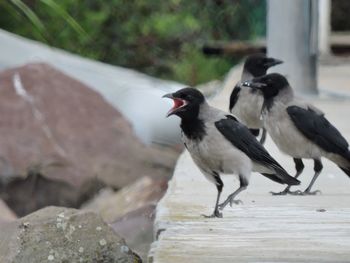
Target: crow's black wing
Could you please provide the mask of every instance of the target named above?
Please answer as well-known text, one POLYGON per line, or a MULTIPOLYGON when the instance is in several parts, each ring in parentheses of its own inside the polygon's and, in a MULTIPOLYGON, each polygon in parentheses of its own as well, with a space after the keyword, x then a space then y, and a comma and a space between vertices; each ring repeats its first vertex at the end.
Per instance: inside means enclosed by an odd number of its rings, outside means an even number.
POLYGON ((298 130, 307 138, 313 142, 324 150, 328 152, 335 153, 345 157, 345 159, 349 151, 348 149, 349 145, 345 138, 341 134, 323 115, 316 112, 310 108, 306 109, 302 108, 298 106, 290 106, 286 109, 292 121, 298 130))
POLYGON ((247 155, 252 160, 261 164, 278 164, 269 154, 265 149, 256 139, 251 133, 247 127, 241 123, 234 117, 230 115, 227 115, 227 119, 222 119, 216 122, 215 123, 216 128, 222 133, 227 140, 231 142, 232 145, 239 149, 247 155))
POLYGON ((230 102, 229 109, 231 112, 236 103, 239 97, 239 94, 241 90, 241 88, 239 84, 237 84, 234 88, 230 96, 230 102))
POLYGON ((294 178, 289 175, 269 154, 266 150, 255 138, 251 133, 247 127, 240 123, 237 119, 230 115, 227 115, 227 119, 222 119, 216 122, 215 121, 215 126, 226 139, 234 146, 243 152, 253 161, 259 164, 267 167, 274 170, 277 174, 269 174, 268 178, 277 182, 281 183, 285 183, 291 185, 296 185, 301 183, 294 178))

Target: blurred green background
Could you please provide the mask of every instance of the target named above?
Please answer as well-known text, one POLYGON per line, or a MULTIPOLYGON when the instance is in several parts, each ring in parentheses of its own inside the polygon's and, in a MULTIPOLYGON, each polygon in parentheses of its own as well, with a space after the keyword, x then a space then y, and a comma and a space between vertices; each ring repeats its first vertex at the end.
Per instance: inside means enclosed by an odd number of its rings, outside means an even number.
POLYGON ((193 85, 220 78, 236 63, 235 58, 225 57, 209 57, 203 54, 201 49, 204 43, 210 43, 218 41, 245 40, 254 39, 265 35, 266 27, 265 19, 266 11, 266 2, 261 0, 116 0, 103 1, 99 0, 62 0, 58 1, 50 0, 1 0, 0 5, 0 28, 33 39, 94 59, 115 65, 136 69, 147 74, 161 78, 174 80, 193 85))

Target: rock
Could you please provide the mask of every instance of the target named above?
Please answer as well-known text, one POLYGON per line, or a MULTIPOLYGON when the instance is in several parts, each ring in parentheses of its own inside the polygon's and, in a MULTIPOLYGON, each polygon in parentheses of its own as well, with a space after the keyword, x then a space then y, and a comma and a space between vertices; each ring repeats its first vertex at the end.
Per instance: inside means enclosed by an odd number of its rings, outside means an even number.
POLYGON ((149 204, 138 209, 130 212, 111 223, 111 227, 121 236, 122 236, 133 250, 146 262, 151 243, 154 241, 153 236, 153 227, 155 215, 155 211, 156 205, 149 204))
POLYGON ((16 219, 17 218, 14 212, 12 211, 11 210, 1 198, 0 201, 0 221, 11 221, 16 219))
POLYGON ((6 183, 5 191, 0 192, 0 195, 12 209, 15 211, 17 215, 22 216, 29 214, 31 212, 49 205, 60 206, 66 206, 74 208, 77 208, 106 185, 100 181, 91 179, 87 181, 81 186, 77 188, 67 182, 54 179, 47 178, 40 174, 35 174, 31 173, 25 178, 16 178, 12 180, 7 184, 6 183))
POLYGON ((84 262, 88 263, 92 262, 96 263, 113 262, 141 262, 140 258, 126 245, 122 238, 117 235, 100 217, 93 213, 89 212, 57 207, 49 207, 40 210, 23 218, 10 223, 0 225, 0 262, 13 263, 62 262, 84 262))
POLYGON ((110 190, 104 190, 90 202, 82 206, 82 209, 94 211, 100 214, 105 221, 109 223, 114 221, 128 213, 149 205, 156 205, 167 189, 167 182, 166 178, 158 178, 144 177, 115 193, 110 190))
POLYGON ((164 194, 167 188, 167 180, 164 178, 157 178, 143 177, 131 185, 124 188, 116 193, 110 190, 104 190, 92 201, 85 205, 83 209, 94 211, 100 214, 104 220, 111 224, 111 225, 116 232, 120 234, 133 249, 144 259, 146 259, 151 242, 153 242, 153 226, 156 204, 164 194))
POLYGON ((58 204, 65 206, 74 206, 76 200, 87 200, 80 196, 90 197, 97 189, 92 189, 90 193, 76 191, 85 185, 92 185, 98 180, 117 189, 129 184, 142 176, 151 176, 170 175, 179 153, 170 149, 147 147, 142 144, 134 134, 131 126, 116 109, 106 102, 99 94, 80 82, 75 80, 46 64, 30 64, 21 67, 4 71, 0 75, 1 88, 0 93, 0 131, 2 135, 0 139, 0 196, 9 204, 18 204, 13 208, 20 216, 46 205, 58 204), (21 189, 23 195, 30 204, 16 202, 11 192, 14 186, 9 184, 18 177, 23 179, 29 175, 45 178, 40 184, 29 185, 23 182, 21 189), (54 195, 47 198, 46 191, 38 191, 38 185, 45 188, 45 182, 63 182, 66 186, 57 188, 54 195), (73 192, 77 194, 64 196, 68 192, 73 192), (41 203, 34 201, 41 199, 41 203), (32 194, 37 197, 30 198, 32 194), (68 191, 69 186, 73 189, 68 191))

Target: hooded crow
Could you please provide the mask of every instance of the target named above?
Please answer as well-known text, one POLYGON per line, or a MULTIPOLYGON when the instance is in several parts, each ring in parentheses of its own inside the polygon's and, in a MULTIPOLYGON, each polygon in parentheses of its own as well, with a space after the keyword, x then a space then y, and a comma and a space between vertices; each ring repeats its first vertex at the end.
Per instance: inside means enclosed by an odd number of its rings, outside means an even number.
POLYGON ((243 71, 241 77, 241 81, 234 88, 231 94, 230 99, 229 111, 235 116, 244 124, 248 127, 255 136, 259 136, 259 129, 262 128, 262 135, 260 141, 263 145, 266 138, 266 131, 263 127, 263 123, 261 119, 261 110, 263 102, 263 97, 259 94, 255 90, 245 86, 244 87, 240 84, 245 81, 250 80, 255 77, 257 77, 265 75, 268 69, 273 66, 283 63, 282 61, 274 58, 267 57, 263 54, 254 54, 247 58, 244 64, 243 71))
POLYGON ((272 180, 281 184, 296 185, 300 182, 288 174, 269 154, 250 132, 248 128, 231 115, 210 106, 206 101, 201 92, 193 88, 185 88, 173 93, 162 96, 174 100, 174 107, 168 112, 167 116, 176 115, 181 118, 182 139, 193 160, 207 179, 216 185, 218 193, 213 214, 207 217, 223 217, 218 208, 222 209, 228 204, 239 203, 235 198, 239 193, 247 188, 251 171, 257 171, 272 180), (219 205, 220 196, 223 186, 220 174, 234 174, 238 175, 240 183, 240 187, 228 197, 226 201, 219 205))
POLYGON ((294 158, 296 170, 295 179, 302 173, 304 166, 302 159, 314 159, 314 175, 309 185, 304 192, 290 192, 288 186, 283 192, 273 194, 285 194, 290 193, 308 195, 317 193, 317 191, 312 192, 311 189, 322 170, 321 156, 335 162, 350 178, 350 157, 349 144, 336 128, 326 119, 323 112, 312 105, 301 101, 294 98, 293 91, 286 78, 279 74, 275 73, 263 76, 244 83, 243 85, 258 89, 263 93, 264 99, 264 104, 262 113, 265 127, 273 140, 280 150, 294 158))

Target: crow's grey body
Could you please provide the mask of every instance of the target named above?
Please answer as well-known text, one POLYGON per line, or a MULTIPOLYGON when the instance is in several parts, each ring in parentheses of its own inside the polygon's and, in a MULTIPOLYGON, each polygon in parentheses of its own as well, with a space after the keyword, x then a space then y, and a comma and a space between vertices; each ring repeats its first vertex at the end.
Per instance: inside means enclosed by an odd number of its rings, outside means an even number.
MULTIPOLYGON (((241 176, 247 181, 249 180, 250 174, 253 171, 261 173, 275 174, 275 170, 263 166, 251 160, 245 153, 233 146, 231 142, 219 131, 215 125, 216 122, 222 119, 226 119, 228 114, 212 107, 205 103, 201 105, 201 106, 198 118, 204 122, 206 133, 202 140, 199 141, 188 139, 184 133, 182 133, 182 139, 196 164, 209 180, 215 183, 215 179, 211 175, 213 171, 220 174, 235 174, 241 176)), ((255 140, 252 136, 251 138, 255 140)))
POLYGON ((203 139, 199 141, 190 139, 182 132, 182 139, 192 158, 201 171, 202 171, 209 181, 215 183, 215 180, 212 175, 213 171, 224 174, 234 174, 243 176, 248 180, 253 166, 251 160, 241 151, 232 146, 232 144, 227 140, 224 137, 215 126, 215 122, 225 118, 227 114, 211 107, 206 103, 201 106, 199 118, 204 122, 206 133, 203 139))
POLYGON ((285 103, 280 101, 276 101, 271 109, 263 111, 264 126, 274 142, 282 152, 295 158, 303 158, 318 159, 325 155, 324 151, 319 147, 309 140, 296 128, 289 115, 287 111, 287 108, 292 105, 297 105, 302 108, 307 109, 308 105, 300 102, 296 103, 292 101, 285 103))
POLYGON ((261 111, 263 104, 263 100, 264 102, 263 96, 250 87, 242 86, 241 83, 248 80, 251 80, 254 76, 244 70, 242 74, 241 81, 235 88, 237 90, 238 89, 236 101, 230 108, 230 112, 240 120, 244 124, 251 129, 258 129, 263 128, 263 122, 261 118, 261 111))
POLYGON ((263 54, 255 54, 248 57, 245 61, 241 77, 241 81, 235 86, 230 96, 230 100, 229 109, 231 113, 239 119, 242 123, 248 127, 255 136, 258 136, 259 131, 262 127, 262 135, 260 141, 263 144, 266 138, 266 131, 263 126, 263 122, 261 116, 261 112, 263 105, 264 100, 260 93, 249 87, 241 85, 244 81, 248 81, 255 77, 257 77, 265 75, 268 69, 271 67, 282 63, 282 61, 274 58, 267 57, 263 54))
POLYGON ((244 87, 240 90, 239 98, 235 106, 231 109, 231 113, 235 116, 244 124, 251 129, 258 129, 263 128, 263 122, 261 118, 261 110, 263 103, 263 97, 256 93, 254 94, 252 90, 248 88, 244 87))
POLYGON ((318 159, 325 157, 335 162, 339 165, 345 162, 344 158, 336 154, 327 151, 305 136, 296 126, 288 112, 288 108, 294 106, 306 110, 312 110, 317 116, 323 117, 324 113, 314 106, 298 99, 294 99, 291 88, 287 89, 277 96, 271 108, 263 110, 264 126, 274 142, 281 151, 295 158, 318 159))
MULTIPOLYGON (((274 142, 281 151, 294 158, 297 171, 296 178, 300 175, 304 167, 301 159, 313 159, 315 175, 307 188, 303 193, 299 191, 297 192, 301 194, 314 194, 317 192, 311 192, 311 188, 322 170, 322 165, 321 158, 324 157, 334 162, 350 177, 350 154, 349 145, 345 139, 340 133, 325 117, 323 112, 314 106, 294 97, 293 91, 284 77, 279 74, 268 74, 266 76, 254 79, 250 82, 244 84, 261 90, 264 95, 265 102, 262 114, 264 122, 264 126, 274 142)), ((283 192, 277 194, 284 194, 291 193, 287 187, 283 192)))
POLYGON ((231 174, 238 176, 240 183, 240 187, 225 200, 219 207, 222 209, 229 203, 236 203, 240 200, 234 200, 238 193, 246 189, 249 183, 251 172, 257 172, 280 184, 287 183, 291 185, 297 184, 300 182, 291 180, 292 178, 267 152, 246 127, 231 115, 209 106, 205 101, 200 107, 198 119, 202 121, 205 131, 205 135, 200 139, 195 139, 188 137, 182 131, 182 139, 193 160, 207 179, 216 185, 221 184, 220 175, 231 174))

